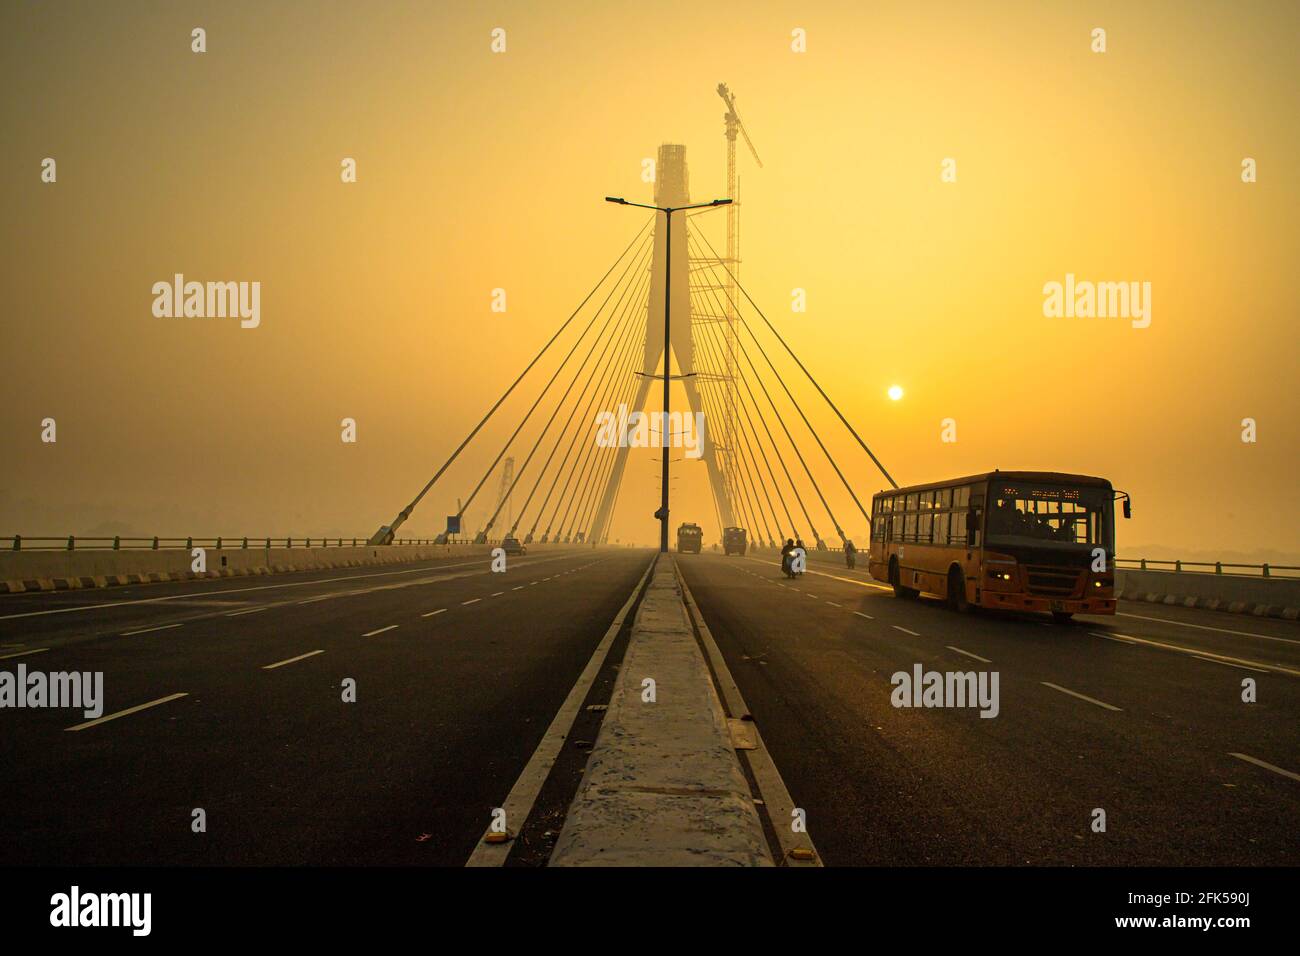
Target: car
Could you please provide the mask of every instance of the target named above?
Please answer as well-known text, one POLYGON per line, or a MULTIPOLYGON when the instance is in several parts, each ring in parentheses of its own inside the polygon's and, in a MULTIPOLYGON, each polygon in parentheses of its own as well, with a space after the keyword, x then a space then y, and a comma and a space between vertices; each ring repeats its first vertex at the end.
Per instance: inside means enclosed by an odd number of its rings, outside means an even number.
POLYGON ((526 554, 526 548, 518 539, 512 536, 506 536, 501 543, 502 548, 507 555, 522 555, 526 554))
POLYGON ((747 550, 747 534, 746 529, 738 527, 729 527, 724 529, 723 536, 723 544, 724 554, 729 555, 734 553, 744 556, 747 550))

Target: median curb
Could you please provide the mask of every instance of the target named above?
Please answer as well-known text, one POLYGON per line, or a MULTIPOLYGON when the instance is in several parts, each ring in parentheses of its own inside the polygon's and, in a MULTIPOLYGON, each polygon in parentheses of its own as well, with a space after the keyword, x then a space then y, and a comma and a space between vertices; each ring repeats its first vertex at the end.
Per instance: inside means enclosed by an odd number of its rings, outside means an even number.
POLYGON ((595 746, 548 865, 553 866, 774 866, 753 798, 732 743, 729 727, 706 660, 697 643, 670 557, 661 554, 636 615, 623 660, 595 746), (649 698, 648 680, 653 680, 653 702, 649 698))
POLYGON ((1143 592, 1138 587, 1126 587, 1117 597, 1126 600, 1202 609, 1238 614, 1294 620, 1300 619, 1300 607, 1294 607, 1244 601, 1232 601, 1201 596, 1143 592))

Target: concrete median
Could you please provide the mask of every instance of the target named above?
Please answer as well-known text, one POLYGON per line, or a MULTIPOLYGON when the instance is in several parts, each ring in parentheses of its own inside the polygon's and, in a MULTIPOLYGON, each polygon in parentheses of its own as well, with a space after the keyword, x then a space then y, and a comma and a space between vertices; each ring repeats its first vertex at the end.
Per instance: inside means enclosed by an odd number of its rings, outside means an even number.
POLYGON ((659 558, 636 617, 611 699, 583 779, 549 862, 551 866, 769 866, 773 863, 749 787, 732 744, 728 724, 709 669, 695 637, 670 557, 659 558))

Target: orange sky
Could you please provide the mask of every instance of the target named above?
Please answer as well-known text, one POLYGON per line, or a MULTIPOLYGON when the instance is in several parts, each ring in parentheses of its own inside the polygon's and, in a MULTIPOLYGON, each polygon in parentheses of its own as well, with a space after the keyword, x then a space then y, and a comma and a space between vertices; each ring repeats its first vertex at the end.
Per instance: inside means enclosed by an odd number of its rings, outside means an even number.
MULTIPOLYGON (((1300 12, 1286 4, 588 3, 481 5, 414 3, 8 4, 0 15, 0 70, 7 142, 0 161, 7 253, 0 268, 7 300, 0 357, 0 534, 368 534, 407 502, 626 245, 643 219, 601 201, 609 193, 649 201, 640 166, 664 141, 686 144, 694 199, 725 192, 720 80, 729 84, 765 165, 760 171, 741 145, 744 284, 901 483, 1004 467, 1099 473, 1133 494, 1135 519, 1119 527, 1119 549, 1300 554, 1300 524, 1289 518, 1297 447, 1294 266, 1300 95, 1293 50, 1300 12), (262 282, 262 324, 153 317, 151 286, 179 272, 193 279, 262 282), (1042 285, 1065 278, 1152 283, 1152 322, 1044 318, 1042 285), (342 417, 358 420, 358 444, 339 442, 342 417), (340 183, 341 158, 357 158, 358 183, 340 183), (1257 159, 1259 182, 1241 183, 1242 157, 1257 159), (58 183, 40 182, 42 158, 56 158, 58 183), (42 444, 40 421, 56 418, 58 443, 42 444), (1107 53, 1090 52, 1092 28, 1107 29, 1107 53), (193 27, 206 28, 208 52, 190 52, 193 27), (957 183, 939 181, 943 158, 957 160, 957 183), (957 420, 958 442, 940 442, 942 419, 957 420), (807 290, 808 312, 791 312, 791 289, 807 290), (1240 441, 1244 417, 1258 421, 1258 442, 1240 441), (507 52, 490 52, 492 28, 506 29, 507 52), (792 29, 807 30, 807 53, 790 51, 792 29), (496 287, 509 293, 505 315, 489 310, 496 287)), ((535 392, 525 387, 419 508, 404 532, 432 535, 476 481, 535 392)), ((634 452, 611 537, 649 542, 656 535, 654 451, 634 452)), ((797 392, 864 501, 883 481, 807 388, 797 392)), ((681 471, 672 517, 715 526, 701 466, 681 471)), ((841 488, 830 500, 846 530, 861 541, 866 525, 841 488)), ((721 212, 704 228, 721 250, 721 212)))

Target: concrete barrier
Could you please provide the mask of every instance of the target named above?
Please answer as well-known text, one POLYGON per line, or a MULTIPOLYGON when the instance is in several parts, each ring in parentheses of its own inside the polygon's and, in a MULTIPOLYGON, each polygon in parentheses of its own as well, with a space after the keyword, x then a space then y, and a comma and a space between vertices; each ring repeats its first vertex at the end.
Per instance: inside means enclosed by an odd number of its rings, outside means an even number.
MULTIPOLYGON (((414 545, 272 548, 236 547, 206 549, 206 573, 192 572, 192 552, 185 548, 113 550, 109 549, 0 551, 0 593, 45 590, 53 590, 213 578, 408 563, 439 558, 477 555, 487 557, 494 546, 466 544, 434 545, 414 545)), ((578 546, 529 544, 529 554, 570 550, 578 546)))
POLYGON ((1282 618, 1293 620, 1300 618, 1300 579, 1149 570, 1119 569, 1116 573, 1116 593, 1123 599, 1282 618))
POLYGON ((670 558, 661 555, 636 616, 616 683, 583 779, 549 861, 549 866, 770 866, 774 864, 711 675, 692 628, 670 558), (643 700, 645 678, 655 680, 655 702, 643 700))

